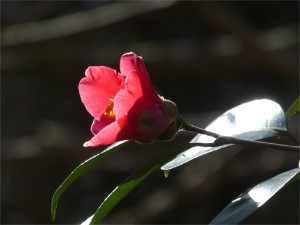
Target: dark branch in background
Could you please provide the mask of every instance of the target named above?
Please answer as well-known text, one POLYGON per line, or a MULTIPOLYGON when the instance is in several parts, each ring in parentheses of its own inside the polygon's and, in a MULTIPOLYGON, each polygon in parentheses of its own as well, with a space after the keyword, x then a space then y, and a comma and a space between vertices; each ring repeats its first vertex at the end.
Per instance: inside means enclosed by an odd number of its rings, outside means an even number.
MULTIPOLYGON (((219 71, 222 71, 222 66, 228 68, 229 66, 234 67, 235 71, 239 67, 244 68, 246 62, 251 64, 249 66, 261 66, 261 62, 267 62, 266 65, 272 69, 281 71, 293 82, 298 82, 294 79, 298 77, 297 61, 290 59, 287 55, 281 56, 272 52, 278 50, 290 47, 298 43, 297 35, 293 35, 298 32, 298 28, 297 24, 290 24, 263 32, 259 31, 255 32, 250 32, 250 30, 240 18, 236 19, 232 12, 225 12, 228 10, 219 7, 215 4, 204 2, 199 5, 192 3, 187 6, 182 2, 174 0, 173 1, 121 2, 116 2, 99 7, 94 9, 54 18, 27 23, 17 24, 2 28, 2 47, 10 47, 22 44, 26 44, 47 41, 93 30, 94 29, 102 29, 108 26, 122 25, 126 20, 134 18, 140 18, 145 14, 173 7, 178 7, 182 10, 186 10, 198 20, 204 21, 218 32, 231 35, 229 39, 221 35, 214 41, 207 45, 219 50, 220 43, 224 46, 231 46, 232 40, 238 47, 241 43, 243 46, 243 52, 237 52, 232 55, 224 57, 223 53, 214 52, 217 57, 204 57, 201 62, 200 68, 212 70, 212 65, 218 64, 219 71), (247 59, 240 61, 244 57, 247 52, 247 59), (251 60, 248 59, 248 55, 252 55, 251 60), (276 42, 273 41, 276 36, 276 42)), ((182 70, 187 74, 187 69, 191 71, 199 70, 199 59, 190 57, 184 64, 182 70)), ((158 52, 167 52, 165 58, 173 60, 164 62, 159 67, 158 73, 164 73, 163 68, 172 68, 174 64, 172 55, 168 54, 168 48, 158 52)), ((148 49, 146 52, 151 52, 147 58, 151 62, 151 57, 158 54, 156 48, 148 49)), ((146 42, 140 42, 141 49, 146 49, 150 45, 146 42)), ((189 44, 190 40, 181 40, 185 43, 182 47, 196 44, 193 42, 189 44)), ((176 49, 177 43, 172 40, 168 40, 166 46, 174 44, 176 49)), ((163 48, 164 44, 156 43, 158 48, 163 48)), ((190 51, 188 47, 185 51, 190 51)))
POLYGON ((190 131, 198 133, 216 138, 215 142, 209 143, 197 143, 201 146, 206 147, 215 147, 228 144, 234 144, 239 145, 250 146, 267 147, 281 150, 294 152, 299 153, 300 153, 300 146, 293 146, 274 143, 265 142, 261 141, 247 140, 237 138, 230 136, 225 136, 209 131, 206 130, 184 122, 181 128, 183 130, 190 131))
POLYGON ((43 21, 34 22, 23 24, 18 24, 2 28, 2 46, 5 47, 11 46, 19 44, 30 43, 52 39, 87 31, 89 30, 107 26, 136 16, 140 16, 146 13, 168 7, 174 4, 175 1, 148 1, 146 2, 121 2, 107 5, 88 11, 80 12, 43 21))

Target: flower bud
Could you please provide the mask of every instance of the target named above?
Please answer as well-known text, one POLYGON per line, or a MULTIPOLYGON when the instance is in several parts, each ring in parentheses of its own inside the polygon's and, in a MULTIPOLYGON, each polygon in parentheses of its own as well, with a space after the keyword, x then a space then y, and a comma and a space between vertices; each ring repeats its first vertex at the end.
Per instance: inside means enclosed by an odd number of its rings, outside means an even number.
POLYGON ((171 101, 163 99, 160 105, 155 105, 150 107, 142 113, 139 119, 137 127, 137 131, 139 135, 140 139, 137 141, 144 143, 149 143, 158 140, 169 140, 173 139, 179 129, 177 125, 178 117, 178 111, 176 105, 171 101))

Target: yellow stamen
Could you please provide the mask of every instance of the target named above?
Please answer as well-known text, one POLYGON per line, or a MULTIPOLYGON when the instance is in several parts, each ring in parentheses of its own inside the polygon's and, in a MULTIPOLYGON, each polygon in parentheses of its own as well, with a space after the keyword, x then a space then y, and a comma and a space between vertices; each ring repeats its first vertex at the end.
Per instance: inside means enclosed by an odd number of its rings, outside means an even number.
POLYGON ((113 102, 107 106, 106 111, 104 114, 106 116, 112 119, 113 119, 117 118, 115 116, 114 108, 114 104, 113 99, 108 99, 113 102))

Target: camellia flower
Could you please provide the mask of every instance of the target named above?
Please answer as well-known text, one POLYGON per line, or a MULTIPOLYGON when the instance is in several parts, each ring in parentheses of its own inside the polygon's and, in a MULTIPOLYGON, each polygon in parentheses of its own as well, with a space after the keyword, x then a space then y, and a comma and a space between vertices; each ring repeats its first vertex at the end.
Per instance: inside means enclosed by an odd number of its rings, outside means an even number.
POLYGON ((79 83, 79 90, 81 99, 87 110, 94 118, 91 128, 94 137, 90 140, 84 143, 85 147, 111 144, 117 141, 129 139, 144 143, 152 142, 156 140, 169 140, 174 137, 180 126, 177 109, 174 103, 159 96, 153 88, 142 58, 133 53, 127 53, 121 56, 120 63, 120 72, 104 66, 91 66, 86 69, 85 76, 79 83))

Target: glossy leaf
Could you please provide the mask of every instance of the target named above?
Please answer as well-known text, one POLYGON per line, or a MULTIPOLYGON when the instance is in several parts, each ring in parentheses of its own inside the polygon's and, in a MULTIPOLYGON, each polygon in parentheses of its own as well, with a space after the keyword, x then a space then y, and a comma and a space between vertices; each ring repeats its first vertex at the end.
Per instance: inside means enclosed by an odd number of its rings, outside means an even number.
POLYGON ((289 119, 296 113, 300 110, 300 97, 298 97, 290 107, 287 111, 286 114, 287 118, 289 119))
POLYGON ((85 220, 85 221, 80 224, 83 225, 89 225, 94 215, 91 216, 85 220))
MULTIPOLYGON (((229 110, 220 116, 204 129, 226 136, 231 136, 242 139, 251 140, 260 140, 266 138, 274 137, 280 135, 287 134, 287 119, 280 105, 273 101, 267 99, 255 100, 238 106, 229 110)), ((201 156, 230 146, 231 144, 214 147, 203 147, 199 146, 193 147, 181 153, 168 163, 162 166, 162 170, 169 170, 188 162, 191 160, 201 156)), ((209 143, 214 142, 215 138, 205 135, 199 134, 191 140, 191 143, 209 143)))
POLYGON ((107 197, 102 203, 94 215, 86 220, 83 224, 91 223, 89 224, 96 224, 100 223, 107 214, 124 198, 137 186, 147 178, 155 171, 172 158, 178 153, 195 145, 196 144, 188 143, 186 144, 178 145, 159 155, 155 157, 142 167, 129 176, 123 183, 115 188, 107 197))
POLYGON ((209 224, 238 224, 251 214, 266 202, 281 189, 288 183, 292 180, 295 181, 300 178, 299 177, 300 168, 296 168, 280 174, 268 180, 261 183, 246 191, 239 196, 235 199, 214 218, 209 224))
POLYGON ((168 178, 170 171, 171 170, 165 170, 164 173, 165 178, 168 178))
POLYGON ((74 170, 72 172, 57 189, 52 198, 51 206, 51 210, 52 220, 54 220, 55 219, 58 202, 61 196, 68 187, 79 178, 87 171, 92 167, 99 163, 102 160, 106 158, 113 153, 126 145, 130 141, 120 141, 122 142, 117 142, 110 146, 100 153, 92 157, 81 164, 74 170))

